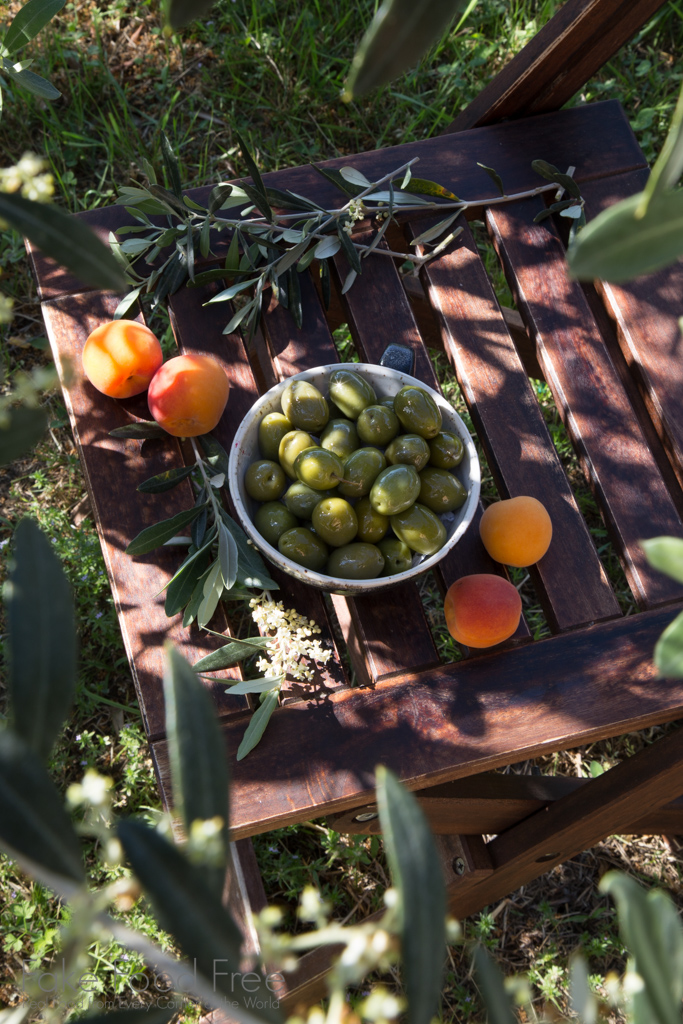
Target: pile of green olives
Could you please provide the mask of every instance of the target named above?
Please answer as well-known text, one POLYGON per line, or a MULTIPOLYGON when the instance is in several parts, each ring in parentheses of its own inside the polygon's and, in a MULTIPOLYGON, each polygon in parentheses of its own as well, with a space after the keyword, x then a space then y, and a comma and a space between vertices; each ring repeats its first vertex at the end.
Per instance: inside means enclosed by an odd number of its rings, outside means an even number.
POLYGON ((244 483, 248 496, 260 503, 252 521, 265 540, 284 556, 313 571, 342 579, 363 580, 403 573, 411 567, 414 555, 431 556, 445 544, 448 533, 440 516, 460 508, 467 499, 467 491, 453 471, 463 460, 465 446, 456 434, 442 430, 441 410, 429 392, 415 385, 405 385, 392 397, 379 399, 370 383, 355 371, 339 368, 329 373, 327 398, 310 381, 290 380, 281 396, 281 411, 265 414, 258 426, 259 458, 247 467, 244 483))

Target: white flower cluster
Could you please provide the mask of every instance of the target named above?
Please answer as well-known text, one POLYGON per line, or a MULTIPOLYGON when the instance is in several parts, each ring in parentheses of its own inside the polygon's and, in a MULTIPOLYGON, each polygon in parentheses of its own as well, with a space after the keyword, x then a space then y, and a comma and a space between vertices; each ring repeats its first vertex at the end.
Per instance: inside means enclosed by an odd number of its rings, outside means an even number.
POLYGON ((52 196, 54 191, 54 181, 51 173, 40 173, 45 170, 46 164, 44 160, 34 154, 27 152, 21 158, 17 164, 7 168, 0 168, 0 191, 7 193, 12 193, 20 191, 24 198, 38 202, 48 202, 52 196))
POLYGON ((253 621, 265 632, 271 634, 267 657, 260 657, 257 663, 258 670, 268 677, 282 676, 297 680, 311 681, 314 674, 310 661, 325 665, 332 655, 332 651, 323 647, 318 639, 310 639, 313 635, 322 632, 316 624, 292 609, 285 609, 282 602, 275 603, 265 592, 250 601, 253 621))
POLYGON ((347 219, 342 229, 350 236, 353 230, 353 226, 355 222, 363 220, 366 215, 366 210, 362 200, 351 200, 348 205, 347 215, 347 219))

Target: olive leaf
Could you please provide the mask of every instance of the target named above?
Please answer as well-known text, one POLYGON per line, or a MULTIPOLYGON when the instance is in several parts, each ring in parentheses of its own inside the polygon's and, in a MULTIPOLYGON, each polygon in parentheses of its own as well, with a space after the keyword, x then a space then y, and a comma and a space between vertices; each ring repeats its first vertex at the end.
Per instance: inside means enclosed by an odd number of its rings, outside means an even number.
POLYGON ((271 717, 278 704, 280 688, 266 690, 264 700, 252 716, 238 749, 236 757, 238 761, 242 760, 260 741, 271 717))

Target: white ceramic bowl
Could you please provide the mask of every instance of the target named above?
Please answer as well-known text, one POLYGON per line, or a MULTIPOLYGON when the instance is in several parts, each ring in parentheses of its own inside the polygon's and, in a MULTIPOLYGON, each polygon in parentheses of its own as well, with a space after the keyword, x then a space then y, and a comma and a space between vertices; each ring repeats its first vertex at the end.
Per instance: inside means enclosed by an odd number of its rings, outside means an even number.
POLYGON ((461 538, 472 521, 478 503, 480 487, 480 467, 474 443, 461 418, 444 398, 421 381, 407 374, 375 364, 341 363, 311 369, 295 375, 274 386, 254 404, 238 428, 230 451, 229 488, 240 523, 251 540, 267 559, 297 579, 327 591, 348 595, 365 594, 383 590, 417 576, 435 566, 461 538), (442 413, 443 429, 460 436, 465 450, 463 460, 454 472, 468 491, 468 496, 462 507, 454 512, 441 517, 447 530, 447 540, 443 547, 429 557, 415 555, 411 569, 399 574, 367 580, 349 580, 314 572, 283 556, 277 548, 272 547, 254 527, 253 516, 258 504, 247 495, 244 484, 245 473, 249 465, 260 457, 258 446, 258 426, 263 417, 270 412, 281 411, 280 398, 289 380, 298 379, 311 382, 327 397, 329 393, 328 380, 332 370, 347 369, 359 374, 371 384, 379 400, 395 395, 404 385, 414 385, 424 389, 434 398, 442 413))

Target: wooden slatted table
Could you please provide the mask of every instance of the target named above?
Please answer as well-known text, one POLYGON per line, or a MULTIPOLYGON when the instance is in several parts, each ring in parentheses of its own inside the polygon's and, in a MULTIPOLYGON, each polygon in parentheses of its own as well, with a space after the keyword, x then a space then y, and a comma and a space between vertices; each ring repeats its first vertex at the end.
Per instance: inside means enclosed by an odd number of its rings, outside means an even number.
MULTIPOLYGON (((681 264, 626 286, 585 287, 567 277, 562 240, 552 220, 533 224, 543 199, 537 198, 477 210, 487 223, 542 369, 596 496, 641 612, 623 617, 544 423, 538 403, 468 227, 449 249, 423 269, 423 282, 445 352, 454 368, 501 496, 530 493, 545 502, 554 523, 553 546, 531 574, 553 636, 533 643, 524 624, 507 646, 441 665, 415 583, 398 586, 381 598, 331 598, 359 685, 350 689, 323 594, 273 570, 286 604, 315 619, 336 654, 311 699, 291 700, 275 712, 262 743, 240 764, 233 758, 249 715, 245 699, 227 696, 221 678, 209 684, 233 762, 232 825, 240 869, 232 899, 243 909, 264 899, 248 836, 286 824, 334 814, 335 827, 354 832, 375 831, 373 781, 377 763, 391 767, 419 797, 442 842, 453 912, 467 914, 616 830, 683 829, 683 748, 677 732, 591 783, 502 777, 493 768, 679 718, 683 713, 683 680, 658 680, 651 658, 656 639, 683 603, 683 587, 649 567, 637 542, 661 534, 683 535, 683 366, 678 325, 683 279, 681 264), (499 837, 484 845, 482 833, 499 837)), ((138 482, 184 461, 179 443, 113 440, 108 431, 138 415, 147 418, 144 399, 118 402, 104 398, 79 378, 65 392, 164 801, 170 792, 161 689, 162 643, 168 636, 192 662, 219 641, 165 617, 162 597, 154 598, 177 566, 178 556, 169 548, 133 560, 123 550, 141 528, 191 505, 190 484, 158 496, 137 494, 138 482)), ((510 194, 537 186, 533 157, 575 169, 590 215, 641 187, 648 169, 620 107, 611 101, 328 162, 332 168, 351 163, 373 181, 417 155, 420 175, 442 182, 466 199, 491 196, 491 181, 477 163, 497 167, 510 194)), ((310 274, 301 274, 304 325, 299 331, 282 307, 268 307, 257 342, 246 348, 240 334, 223 335, 226 306, 202 306, 217 288, 182 289, 169 300, 173 327, 180 350, 211 353, 221 361, 232 382, 231 398, 216 435, 226 448, 255 398, 274 382, 309 367, 338 361, 331 330, 310 274)), ((414 349, 417 378, 439 387, 394 261, 373 255, 342 302, 361 360, 377 361, 390 340, 414 349)), ((119 298, 93 291, 33 252, 45 319, 56 362, 78 361, 85 338, 98 323, 111 317, 119 298)), ((443 589, 465 573, 505 571, 489 560, 478 537, 477 521, 438 567, 437 581, 443 589)), ((267 174, 266 181, 334 206, 335 192, 310 167, 267 174)), ((122 207, 109 207, 84 216, 104 237, 128 218, 122 207)), ((424 216, 404 225, 408 236, 425 230, 424 216)), ((308 976, 319 974, 322 960, 310 954, 308 976)), ((334 272, 343 280, 348 268, 338 255, 334 272)), ((189 195, 205 202, 208 189, 195 189, 189 195)))

